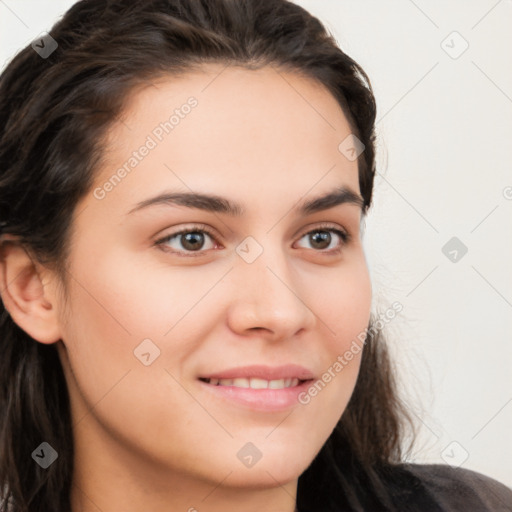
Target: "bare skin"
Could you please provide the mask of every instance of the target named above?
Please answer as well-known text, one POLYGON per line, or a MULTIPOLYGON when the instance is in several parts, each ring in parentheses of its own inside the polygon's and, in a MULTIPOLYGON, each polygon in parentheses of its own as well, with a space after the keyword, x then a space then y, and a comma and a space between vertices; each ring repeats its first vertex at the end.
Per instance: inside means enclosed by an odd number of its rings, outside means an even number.
POLYGON ((57 274, 33 261, 15 244, 5 247, 1 275, 2 298, 14 320, 38 342, 57 344, 70 393, 76 455, 72 494, 72 512, 138 512, 145 509, 154 512, 294 512, 298 479, 324 444, 347 405, 359 372, 359 353, 307 404, 297 403, 279 412, 254 410, 209 392, 198 377, 237 366, 297 364, 306 367, 319 379, 367 326, 370 314, 371 285, 360 234, 361 206, 350 201, 315 213, 296 213, 297 203, 322 196, 344 185, 360 196, 357 163, 346 158, 337 147, 352 131, 336 100, 317 82, 268 67, 256 70, 211 65, 181 78, 163 77, 135 93, 108 135, 106 156, 90 193, 76 206, 65 303, 57 274), (129 212, 142 202, 166 191, 212 194, 238 202, 246 211, 240 216, 162 203, 129 212), (108 181, 151 136, 157 144, 121 180, 108 181), (158 140, 153 130, 193 96, 198 103, 158 140), (161 243, 157 241, 198 224, 211 230, 193 251, 180 235, 161 243), (161 353, 146 366, 133 351, 147 338, 161 353), (262 455, 258 462, 249 468, 236 455, 250 441, 262 455), (262 252, 249 264, 236 249, 241 246, 252 255, 262 252), (315 233, 331 233, 323 246, 311 239, 315 233), (347 243, 331 229, 349 232, 347 243), (257 243, 241 244, 249 235, 257 243))

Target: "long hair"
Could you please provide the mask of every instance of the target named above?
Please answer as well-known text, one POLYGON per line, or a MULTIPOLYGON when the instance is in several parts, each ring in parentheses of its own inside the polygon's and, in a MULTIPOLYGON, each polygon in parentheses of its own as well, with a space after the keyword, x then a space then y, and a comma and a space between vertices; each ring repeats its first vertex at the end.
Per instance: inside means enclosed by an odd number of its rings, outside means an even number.
MULTIPOLYGON (((371 204, 375 167, 375 132, 376 105, 370 81, 361 67, 341 50, 321 22, 298 5, 285 0, 82 0, 71 7, 49 32, 58 45, 49 55, 40 55, 29 44, 13 58, 0 77, 0 232, 15 235, 41 262, 58 270, 64 282, 73 214, 78 201, 88 193, 102 157, 104 135, 122 111, 131 91, 154 78, 200 69, 201 64, 215 62, 255 69, 270 65, 312 78, 322 85, 335 97, 349 122, 352 132, 365 146, 358 160, 359 183, 366 213, 371 204)), ((69 395, 55 345, 39 344, 14 323, 0 303, 0 512, 68 512, 73 470, 73 442, 69 395), (59 462, 44 470, 32 461, 32 452, 44 440, 58 450, 59 462)), ((384 485, 386 469, 401 461, 403 430, 410 418, 397 393, 394 375, 381 330, 373 328, 375 318, 371 316, 356 386, 347 407, 325 445, 299 479, 297 504, 301 512, 338 510, 341 506, 358 511, 363 502, 390 509, 393 505, 384 485)))

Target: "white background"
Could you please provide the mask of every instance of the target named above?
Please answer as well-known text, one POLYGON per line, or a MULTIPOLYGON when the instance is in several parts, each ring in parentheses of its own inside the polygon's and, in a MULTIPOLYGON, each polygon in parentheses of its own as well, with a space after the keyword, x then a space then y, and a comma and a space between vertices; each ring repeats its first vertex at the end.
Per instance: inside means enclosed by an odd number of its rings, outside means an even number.
MULTIPOLYGON (((299 0, 295 1, 320 18, 336 38, 342 49, 358 62, 369 75, 377 100, 378 166, 373 205, 366 222, 365 244, 373 283, 375 311, 383 311, 398 300, 405 308, 386 328, 401 377, 401 383, 421 433, 411 460, 450 463, 482 472, 512 486, 512 134, 512 2, 508 0, 455 1, 397 0, 379 1, 299 0), (468 248, 467 254, 452 263, 441 249, 454 236, 468 248), (470 45, 459 57, 453 59, 466 43, 470 45)), ((47 31, 74 0, 0 0, 0 64, 5 62, 43 31, 47 31)))

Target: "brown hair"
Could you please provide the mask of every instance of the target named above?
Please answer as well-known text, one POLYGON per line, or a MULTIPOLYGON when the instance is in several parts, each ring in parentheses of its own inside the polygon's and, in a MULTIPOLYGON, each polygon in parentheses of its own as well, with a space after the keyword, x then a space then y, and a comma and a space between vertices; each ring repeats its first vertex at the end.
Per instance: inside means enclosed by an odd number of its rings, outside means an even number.
MULTIPOLYGON (((203 63, 219 62, 253 69, 268 65, 302 74, 323 84, 339 102, 355 134, 366 147, 358 158, 359 180, 365 215, 371 203, 375 168, 375 125, 376 107, 370 81, 360 66, 342 51, 321 23, 302 8, 286 0, 83 0, 75 4, 49 32, 59 47, 44 59, 29 44, 14 57, 0 77, 0 232, 14 234, 40 261, 59 269, 64 279, 73 214, 76 204, 89 190, 103 150, 101 142, 133 88, 156 77, 199 69, 203 63)), ((55 345, 39 344, 15 324, 0 303, 0 497, 0 512, 8 510, 9 502, 15 512, 57 511, 68 512, 73 469, 73 443, 69 396, 55 345), (59 452, 58 462, 44 470, 32 461, 31 453, 44 439, 59 452)), ((384 509, 393 507, 384 485, 386 467, 401 461, 402 430, 409 417, 397 394, 391 365, 380 329, 373 328, 375 319, 372 315, 356 387, 345 412, 317 457, 299 479, 297 506, 302 511, 359 510, 363 501, 384 509)))

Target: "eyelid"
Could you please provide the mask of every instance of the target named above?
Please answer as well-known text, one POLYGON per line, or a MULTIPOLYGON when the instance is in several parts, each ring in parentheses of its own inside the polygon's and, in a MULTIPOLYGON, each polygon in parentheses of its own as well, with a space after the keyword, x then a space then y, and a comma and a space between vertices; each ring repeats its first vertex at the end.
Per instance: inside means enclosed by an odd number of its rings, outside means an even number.
POLYGON ((346 237, 348 242, 351 237, 350 233, 344 228, 339 225, 328 222, 321 222, 319 223, 313 223, 300 231, 299 239, 311 232, 320 231, 324 229, 327 230, 339 231, 343 233, 346 237))

